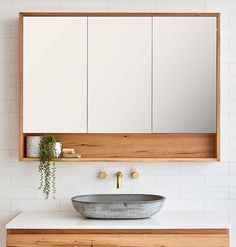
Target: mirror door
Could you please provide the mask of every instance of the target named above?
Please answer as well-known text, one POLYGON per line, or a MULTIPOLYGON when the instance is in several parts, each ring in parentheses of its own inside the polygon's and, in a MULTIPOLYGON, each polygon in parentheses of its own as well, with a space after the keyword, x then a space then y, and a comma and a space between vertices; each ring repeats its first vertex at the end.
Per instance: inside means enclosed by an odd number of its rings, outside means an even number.
POLYGON ((24 133, 82 133, 87 131, 87 17, 75 17, 69 16, 65 17, 59 16, 51 17, 46 16, 44 17, 29 16, 24 17, 23 42, 23 129, 24 133))
POLYGON ((153 132, 160 133, 216 133, 216 17, 153 17, 153 132))
POLYGON ((151 65, 152 51, 151 44, 152 42, 151 17, 88 17, 88 133, 151 133, 151 74, 152 70, 151 65))

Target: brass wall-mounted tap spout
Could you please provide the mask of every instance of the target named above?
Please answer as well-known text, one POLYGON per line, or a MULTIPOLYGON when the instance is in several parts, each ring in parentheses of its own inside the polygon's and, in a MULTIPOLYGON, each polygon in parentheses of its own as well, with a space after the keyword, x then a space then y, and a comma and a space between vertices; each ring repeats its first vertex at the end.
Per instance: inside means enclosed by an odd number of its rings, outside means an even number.
POLYGON ((120 189, 121 187, 121 183, 123 175, 122 172, 118 172, 116 173, 117 181, 117 189, 120 189))

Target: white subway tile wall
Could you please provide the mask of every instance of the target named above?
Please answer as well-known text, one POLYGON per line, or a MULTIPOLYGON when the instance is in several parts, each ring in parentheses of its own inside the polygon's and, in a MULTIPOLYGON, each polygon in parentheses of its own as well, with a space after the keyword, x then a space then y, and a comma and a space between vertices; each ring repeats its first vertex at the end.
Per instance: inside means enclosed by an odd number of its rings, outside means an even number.
POLYGON ((70 199, 73 195, 88 193, 158 193, 164 195, 167 199, 163 210, 207 210, 214 211, 219 210, 224 212, 224 219, 232 223, 231 238, 231 247, 236 246, 236 1, 210 0, 206 1, 196 0, 187 0, 183 1, 173 0, 162 1, 148 0, 109 0, 105 1, 95 0, 43 0, 39 1, 23 0, 0 0, 0 246, 5 247, 5 224, 20 211, 25 210, 72 210, 70 199), (18 69, 18 11, 76 11, 107 12, 147 12, 151 11, 164 12, 221 12, 221 87, 222 105, 221 109, 222 137, 222 163, 104 163, 80 163, 66 164, 61 163, 57 165, 57 199, 45 201, 42 196, 41 192, 37 190, 39 183, 39 176, 37 170, 37 163, 18 163, 18 142, 18 83, 17 79, 18 69), (119 170, 124 173, 122 190, 117 191, 114 173, 119 170), (104 169, 110 174, 107 180, 97 180, 97 171, 104 169), (141 174, 140 180, 133 180, 128 176, 132 169, 137 169, 141 174))

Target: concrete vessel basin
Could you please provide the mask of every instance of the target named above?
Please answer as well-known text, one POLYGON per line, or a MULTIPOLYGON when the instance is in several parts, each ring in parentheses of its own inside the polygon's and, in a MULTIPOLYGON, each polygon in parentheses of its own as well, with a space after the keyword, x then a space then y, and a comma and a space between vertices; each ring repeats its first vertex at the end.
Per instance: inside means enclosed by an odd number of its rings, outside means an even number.
POLYGON ((88 218, 103 219, 139 219, 148 218, 153 215, 160 211, 163 205, 165 198, 159 195, 139 194, 98 194, 94 195, 86 195, 76 196, 72 198, 72 202, 75 209, 77 211, 83 216, 88 218))

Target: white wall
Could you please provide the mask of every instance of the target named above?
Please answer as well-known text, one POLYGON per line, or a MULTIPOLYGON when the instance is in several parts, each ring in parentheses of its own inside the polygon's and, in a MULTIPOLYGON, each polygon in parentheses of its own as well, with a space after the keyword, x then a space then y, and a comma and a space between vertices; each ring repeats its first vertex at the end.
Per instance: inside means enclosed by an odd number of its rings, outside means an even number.
MULTIPOLYGON (((104 1, 56 0, 0 0, 0 229, 0 246, 5 246, 4 224, 21 210, 71 210, 70 196, 85 193, 159 193, 168 197, 164 209, 169 210, 219 210, 225 212, 225 216, 231 223, 236 225, 236 1, 216 1, 212 0, 204 1, 191 0, 181 1, 137 1, 133 0, 125 1, 116 1, 112 0, 104 1), (222 107, 222 163, 160 163, 156 164, 138 163, 89 163, 57 164, 57 200, 45 201, 37 187, 39 183, 39 178, 37 170, 37 163, 18 163, 17 158, 17 152, 18 140, 17 136, 18 102, 17 73, 18 45, 18 11, 121 11, 194 12, 221 12, 221 31, 222 45, 221 70, 222 74, 221 83, 222 107), (123 188, 118 192, 115 188, 115 178, 113 174, 119 170, 126 174, 123 179, 123 188), (97 180, 96 175, 99 168, 105 168, 110 175, 109 179, 105 181, 97 180), (128 178, 128 173, 132 167, 137 168, 141 173, 141 179, 134 181, 128 178)), ((236 246, 236 227, 232 231, 232 246, 236 246)))

